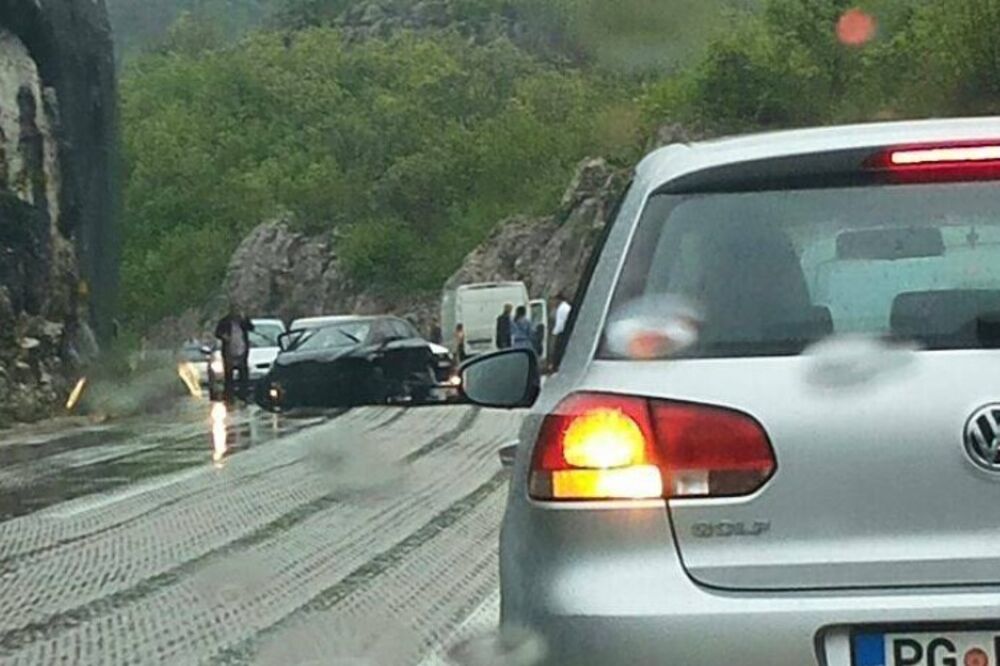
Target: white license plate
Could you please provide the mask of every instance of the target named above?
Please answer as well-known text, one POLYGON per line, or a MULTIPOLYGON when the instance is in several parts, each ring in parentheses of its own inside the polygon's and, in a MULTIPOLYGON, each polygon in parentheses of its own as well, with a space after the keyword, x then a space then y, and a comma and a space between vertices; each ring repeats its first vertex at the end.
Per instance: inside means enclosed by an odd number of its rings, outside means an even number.
POLYGON ((852 642, 853 666, 997 666, 1000 653, 1000 629, 992 631, 893 632, 861 632, 854 634, 852 642))

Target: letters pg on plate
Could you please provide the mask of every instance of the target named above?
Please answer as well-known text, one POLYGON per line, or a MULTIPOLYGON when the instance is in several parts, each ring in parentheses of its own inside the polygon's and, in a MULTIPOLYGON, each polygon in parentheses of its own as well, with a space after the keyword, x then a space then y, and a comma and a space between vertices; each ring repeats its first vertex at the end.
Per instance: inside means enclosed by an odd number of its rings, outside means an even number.
POLYGON ((1000 629, 993 631, 957 631, 906 633, 857 633, 853 639, 853 666, 997 666, 997 656, 1000 652, 1000 629))

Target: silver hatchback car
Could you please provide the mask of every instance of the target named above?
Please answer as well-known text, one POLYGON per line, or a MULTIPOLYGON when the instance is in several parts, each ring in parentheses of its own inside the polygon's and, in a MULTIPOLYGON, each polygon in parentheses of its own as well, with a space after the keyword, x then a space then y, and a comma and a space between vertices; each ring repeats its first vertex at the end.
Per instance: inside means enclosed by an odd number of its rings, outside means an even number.
POLYGON ((531 630, 545 641, 549 663, 571 665, 777 666, 983 666, 1000 661, 1000 118, 839 127, 778 133, 666 147, 644 159, 588 270, 559 370, 538 394, 538 374, 529 352, 513 351, 475 360, 465 368, 465 391, 475 403, 506 407, 535 405, 522 428, 501 540, 502 623, 531 630))

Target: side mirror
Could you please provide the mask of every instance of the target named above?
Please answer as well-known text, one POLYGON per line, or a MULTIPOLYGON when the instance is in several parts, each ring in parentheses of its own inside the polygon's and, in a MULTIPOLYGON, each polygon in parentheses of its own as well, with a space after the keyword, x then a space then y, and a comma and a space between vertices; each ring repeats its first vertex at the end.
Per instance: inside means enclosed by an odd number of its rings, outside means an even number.
POLYGON ((509 409, 532 406, 540 391, 541 382, 538 359, 532 350, 524 349, 512 349, 478 357, 466 363, 461 369, 463 396, 473 404, 488 407, 509 409))
POLYGON ((292 343, 292 332, 286 332, 279 335, 278 340, 278 345, 281 351, 288 351, 292 343))

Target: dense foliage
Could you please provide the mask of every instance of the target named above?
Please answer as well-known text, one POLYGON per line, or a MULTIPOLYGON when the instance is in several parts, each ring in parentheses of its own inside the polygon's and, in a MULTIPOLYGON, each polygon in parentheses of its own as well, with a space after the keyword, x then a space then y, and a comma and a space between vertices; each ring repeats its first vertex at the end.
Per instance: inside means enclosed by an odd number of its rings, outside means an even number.
POLYGON ((674 117, 718 132, 881 119, 968 115, 1000 111, 1000 60, 996 55, 1000 40, 1000 0, 871 0, 861 4, 880 26, 873 40, 857 48, 839 43, 835 27, 840 16, 858 4, 855 0, 767 0, 760 11, 736 15, 730 27, 715 37, 699 65, 652 86, 644 102, 649 117, 674 117))
POLYGON ((135 323, 146 325, 186 305, 197 304, 217 288, 230 254, 243 233, 278 211, 289 209, 307 231, 337 233, 342 254, 355 278, 389 288, 436 288, 499 218, 517 212, 551 211, 577 160, 592 153, 635 157, 622 149, 619 89, 606 81, 541 65, 505 41, 475 48, 458 36, 423 37, 409 34, 347 46, 333 28, 311 28, 288 35, 264 32, 225 50, 204 50, 197 40, 183 41, 191 49, 147 56, 129 66, 124 76, 122 109, 127 163, 124 282, 127 286, 125 308, 135 323))
POLYGON ((1000 111, 1000 0, 867 0, 859 4, 879 21, 877 33, 864 45, 848 46, 837 40, 836 24, 857 0, 626 0, 629 11, 612 12, 604 0, 379 0, 375 13, 353 0, 271 0, 267 29, 225 46, 226 27, 186 13, 152 51, 128 64, 122 85, 127 180, 126 205, 125 310, 138 327, 203 301, 217 287, 230 253, 244 232, 279 211, 290 210, 306 231, 336 235, 339 251, 355 279, 387 289, 433 289, 505 214, 551 212, 575 162, 586 155, 601 154, 625 164, 636 158, 651 127, 676 120, 709 133, 884 118, 982 113, 1000 111), (401 28, 374 34, 350 32, 355 19, 371 30, 371 17, 389 9, 404 17, 401 28), (408 11, 430 19, 424 30, 408 11))

